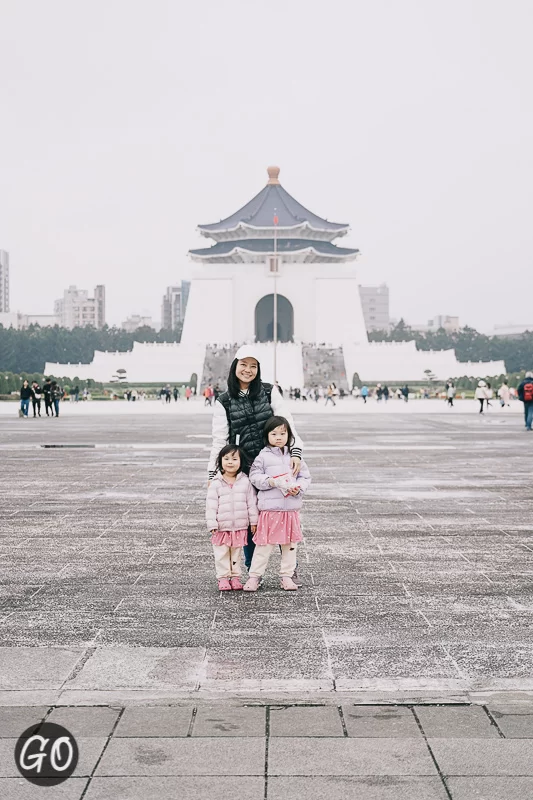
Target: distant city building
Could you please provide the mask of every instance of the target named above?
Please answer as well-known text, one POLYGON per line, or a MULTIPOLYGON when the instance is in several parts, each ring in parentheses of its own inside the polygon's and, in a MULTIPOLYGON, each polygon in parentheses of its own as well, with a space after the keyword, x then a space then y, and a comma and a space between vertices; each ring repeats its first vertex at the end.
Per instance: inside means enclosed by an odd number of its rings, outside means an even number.
POLYGON ((121 328, 129 332, 133 332, 143 327, 147 327, 154 328, 152 317, 144 316, 134 314, 129 317, 121 324, 121 328))
POLYGON ((73 284, 64 293, 63 297, 54 303, 54 313, 59 317, 61 326, 70 329, 91 326, 95 328, 102 328, 105 324, 105 287, 101 285, 96 286, 94 297, 89 298, 87 290, 78 290, 73 284))
POLYGON ((166 293, 163 297, 162 305, 161 328, 168 330, 174 330, 178 325, 184 322, 190 286, 190 282, 186 281, 182 281, 180 285, 171 286, 167 287, 166 293))
POLYGON ((25 329, 32 325, 38 325, 41 327, 51 327, 62 324, 59 316, 48 314, 26 314, 19 312, 6 312, 0 314, 0 323, 5 328, 25 329))
POLYGON ((459 317, 455 316, 439 315, 428 321, 427 325, 407 325, 411 330, 421 332, 435 332, 442 328, 449 333, 458 332, 460 329, 459 317))
POLYGON ((9 253, 4 250, 0 250, 0 313, 8 313, 10 309, 9 280, 9 253))
POLYGON ((389 311, 389 288, 385 283, 378 286, 359 286, 359 290, 364 320, 367 332, 375 330, 389 330, 391 323, 389 311))
POLYGON ((525 332, 533 332, 533 322, 529 324, 518 324, 496 325, 492 331, 487 335, 491 336, 495 336, 503 338, 520 338, 525 332))

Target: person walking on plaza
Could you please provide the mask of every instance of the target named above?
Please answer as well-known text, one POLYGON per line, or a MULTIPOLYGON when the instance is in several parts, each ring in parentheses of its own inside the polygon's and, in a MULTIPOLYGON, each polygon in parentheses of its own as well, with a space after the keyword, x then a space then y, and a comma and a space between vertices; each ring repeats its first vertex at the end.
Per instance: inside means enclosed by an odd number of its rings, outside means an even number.
MULTIPOLYGON (((63 395, 63 391, 56 381, 53 381, 51 385, 51 398, 53 406, 53 410, 55 411, 55 418, 59 417, 59 405, 63 395)), ((54 414, 51 415, 54 416, 54 414)))
MULTIPOLYGON (((238 445, 244 451, 247 462, 242 464, 242 469, 247 475, 254 460, 264 446, 263 429, 266 422, 274 415, 283 416, 288 420, 294 435, 294 442, 291 448, 291 468, 294 475, 298 474, 302 455, 302 443, 295 429, 292 417, 278 389, 271 384, 262 382, 258 350, 253 345, 244 345, 238 349, 230 368, 227 381, 228 389, 220 395, 214 406, 212 425, 212 444, 208 466, 208 481, 213 480, 217 470, 216 459, 222 447, 226 444, 238 445)), ((255 545, 249 527, 247 543, 244 547, 245 565, 250 568, 255 545)))
POLYGON ((490 382, 486 382, 486 391, 487 395, 486 404, 487 409, 492 406, 490 402, 491 399, 493 399, 494 393, 491 387, 491 386, 490 382))
POLYGON ((41 416, 41 407, 42 389, 38 382, 34 381, 32 385, 32 399, 33 413, 33 417, 41 416))
POLYGON ((525 426, 526 430, 531 431, 533 423, 533 372, 527 371, 524 379, 517 388, 518 399, 522 401, 524 408, 525 426))
POLYGON ((331 402, 333 406, 337 406, 336 405, 334 397, 334 393, 333 384, 331 384, 327 386, 326 395, 325 406, 327 406, 328 402, 331 402))
POLYGON ((20 409, 19 416, 28 417, 30 399, 32 399, 33 393, 28 381, 24 379, 20 392, 20 409))
POLYGON ((175 402, 177 402, 179 397, 179 391, 176 385, 173 390, 173 395, 175 402))
POLYGON ((368 387, 364 384, 361 389, 361 396, 363 399, 364 404, 366 404, 368 399, 369 391, 368 387))
POLYGON ((386 403, 388 401, 390 393, 390 391, 387 385, 385 385, 382 390, 384 399, 386 403))
POLYGON ((185 392, 185 396, 187 401, 189 401, 192 395, 192 390, 190 386, 187 386, 185 392))
POLYGON ((502 384, 498 390, 498 396, 500 400, 500 404, 502 408, 506 406, 510 408, 510 391, 507 380, 503 380, 502 384))
POLYGON ((380 383, 378 383, 375 390, 376 394, 377 401, 378 403, 382 401, 383 395, 383 389, 380 383))
POLYGON ((248 527, 255 534, 258 519, 257 496, 247 476, 242 470, 246 457, 243 451, 236 445, 225 445, 218 454, 217 461, 218 471, 208 486, 206 502, 206 517, 207 527, 211 534, 216 574, 219 590, 223 591, 244 589, 240 579, 241 574, 242 548, 247 543, 248 527))
POLYGON ((407 403, 409 399, 409 388, 407 384, 402 387, 401 392, 402 395, 405 402, 407 403))
POLYGON ((269 419, 264 428, 264 438, 265 446, 256 458, 250 471, 250 481, 258 490, 259 519, 256 532, 253 538, 255 548, 247 582, 244 586, 244 591, 257 591, 260 581, 266 570, 271 553, 277 545, 281 550, 281 560, 280 571, 281 587, 285 590, 296 590, 299 586, 293 579, 297 563, 297 543, 303 540, 300 523, 299 511, 302 504, 302 497, 307 490, 311 481, 310 473, 304 461, 300 461, 299 472, 294 476, 291 470, 290 448, 294 443, 294 437, 289 423, 284 417, 274 416, 269 419))
POLYGON ((484 413, 484 404, 488 399, 487 386, 485 380, 479 380, 478 385, 475 391, 475 399, 480 402, 480 406, 479 413, 482 414, 484 413))
POLYGON ((43 386, 43 395, 45 406, 46 416, 53 416, 53 407, 51 394, 52 390, 52 383, 50 378, 47 378, 43 386))
POLYGON ((456 390, 453 382, 449 381, 447 385, 446 392, 447 403, 448 407, 453 407, 456 390))

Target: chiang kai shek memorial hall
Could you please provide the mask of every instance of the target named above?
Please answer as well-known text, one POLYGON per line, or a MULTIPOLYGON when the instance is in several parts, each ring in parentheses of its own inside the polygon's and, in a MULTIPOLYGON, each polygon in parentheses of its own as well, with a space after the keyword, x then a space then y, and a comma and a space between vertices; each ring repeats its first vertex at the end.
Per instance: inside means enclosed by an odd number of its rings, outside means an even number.
POLYGON ((335 380, 338 386, 351 387, 354 373, 364 382, 425 381, 428 369, 439 380, 466 375, 476 377, 504 374, 504 362, 458 363, 454 351, 417 351, 415 343, 368 343, 364 321, 355 263, 359 250, 337 244, 349 231, 349 224, 331 222, 307 210, 281 186, 278 167, 269 167, 267 185, 241 209, 217 223, 199 225, 200 234, 215 242, 209 247, 188 251, 194 266, 180 344, 148 344, 135 342, 132 352, 96 352, 91 365, 46 363, 45 373, 57 376, 109 382, 121 376, 134 383, 189 382, 194 375, 200 383, 224 380, 233 357, 235 345, 255 341, 260 351, 263 379, 273 381, 274 293, 277 297, 277 378, 281 386, 306 386, 318 384, 321 364, 328 363, 329 380, 335 380))

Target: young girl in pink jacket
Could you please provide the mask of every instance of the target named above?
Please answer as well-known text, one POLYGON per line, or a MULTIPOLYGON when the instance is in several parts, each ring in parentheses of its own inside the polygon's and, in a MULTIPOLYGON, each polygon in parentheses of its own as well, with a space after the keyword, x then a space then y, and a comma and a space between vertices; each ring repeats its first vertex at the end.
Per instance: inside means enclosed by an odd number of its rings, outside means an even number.
POLYGON ((311 482, 311 477, 306 464, 302 459, 297 476, 292 476, 290 448, 293 442, 293 436, 289 422, 282 416, 273 416, 267 422, 264 429, 265 446, 254 461, 250 473, 250 481, 258 490, 259 521, 253 540, 256 546, 254 552, 247 582, 243 588, 247 591, 256 591, 267 567, 271 552, 279 546, 281 550, 281 562, 280 569, 281 587, 285 590, 297 590, 298 584, 292 579, 297 565, 297 543, 303 540, 299 514, 303 497, 311 482))
POLYGON ((247 542, 248 526, 255 533, 258 520, 257 499, 256 493, 247 476, 241 471, 245 456, 239 446, 227 445, 221 449, 217 459, 217 473, 209 484, 206 502, 206 520, 208 529, 211 533, 218 589, 222 591, 244 589, 240 580, 242 549, 247 542))

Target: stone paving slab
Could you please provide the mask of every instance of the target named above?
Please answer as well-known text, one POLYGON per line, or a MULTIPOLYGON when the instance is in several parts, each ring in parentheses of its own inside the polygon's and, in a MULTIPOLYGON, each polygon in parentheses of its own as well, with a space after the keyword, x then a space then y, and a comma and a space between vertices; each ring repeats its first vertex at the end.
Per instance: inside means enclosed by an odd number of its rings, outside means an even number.
POLYGON ((487 738, 497 739, 500 735, 498 728, 492 722, 489 716, 482 707, 475 706, 463 707, 429 707, 417 706, 416 711, 416 716, 428 738, 456 738, 465 739, 472 738, 476 739, 487 738))
POLYGON ((478 777, 476 778, 448 778, 447 783, 453 800, 529 800, 533 795, 533 778, 529 777, 502 778, 496 777, 485 778, 478 777))
POLYGON ((83 648, 47 648, 37 651, 33 648, 27 647, 0 647, 0 690, 27 689, 56 689, 60 688, 76 665, 83 653, 83 648))
POLYGON ((270 777, 268 783, 268 800, 286 800, 290 797, 303 797, 307 800, 365 800, 450 800, 439 778, 433 777, 427 778, 395 776, 391 777, 365 777, 337 776, 323 777, 313 776, 312 778, 302 777, 270 777))
POLYGON ((95 773, 97 777, 112 776, 166 776, 173 775, 190 776, 194 775, 249 776, 263 776, 265 760, 265 740, 257 738, 220 738, 153 739, 135 738, 116 738, 112 739, 95 773))
POLYGON ((184 737, 188 735, 192 720, 193 708, 189 707, 130 707, 126 708, 115 731, 115 737, 184 737))
POLYGON ((496 705, 490 704, 489 709, 491 715, 494 719, 500 730, 506 738, 533 738, 533 705, 496 705))
POLYGON ((192 730, 192 737, 266 737, 266 708, 224 708, 220 706, 203 706, 197 709, 192 730))
POLYGON ((533 746, 530 740, 502 739, 497 740, 479 739, 472 739, 464 740, 451 738, 427 740, 443 774, 447 776, 520 776, 533 777, 533 746))
POLYGON ((214 800, 218 798, 238 798, 238 800, 264 800, 264 779, 257 777, 228 777, 220 776, 212 777, 198 776, 187 778, 181 776, 167 777, 152 777, 148 778, 144 777, 125 777, 101 778, 97 777, 93 779, 84 800, 145 800, 149 797, 156 797, 160 800, 214 800))
MULTIPOLYGON (((92 773, 102 753, 107 742, 107 738, 97 737, 90 738, 80 737, 77 741, 79 752, 79 760, 72 777, 89 777, 92 773)), ((13 738, 0 739, 0 778, 6 778, 21 777, 17 769, 14 758, 14 752, 17 739, 13 738)))
POLYGON ((290 707, 271 708, 269 719, 270 737, 344 737, 344 732, 342 718, 338 708, 332 707, 304 707, 290 707))
POLYGON ((87 784, 87 778, 81 778, 71 777, 64 783, 51 787, 44 788, 30 783, 19 776, 16 778, 0 778, 0 797, 4 800, 43 800, 43 797, 52 797, 49 793, 53 790, 53 800, 79 800, 87 784))
MULTIPOLYGON (((422 734, 414 714, 410 708, 399 706, 382 706, 378 705, 366 706, 344 706, 343 707, 343 715, 348 737, 379 738, 419 738, 422 734)), ((417 707, 417 714, 424 708, 417 707)))

